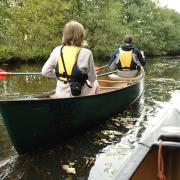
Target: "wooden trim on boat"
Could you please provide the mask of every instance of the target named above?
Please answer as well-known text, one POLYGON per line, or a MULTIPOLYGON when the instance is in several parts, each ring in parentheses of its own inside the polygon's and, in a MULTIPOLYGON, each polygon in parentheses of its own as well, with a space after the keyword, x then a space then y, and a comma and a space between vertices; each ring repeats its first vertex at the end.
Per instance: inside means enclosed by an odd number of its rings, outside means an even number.
POLYGON ((118 89, 123 87, 104 87, 100 86, 100 89, 118 89))
POLYGON ((117 80, 119 81, 111 80, 98 80, 98 82, 102 82, 113 83, 123 83, 137 81, 135 80, 117 80))

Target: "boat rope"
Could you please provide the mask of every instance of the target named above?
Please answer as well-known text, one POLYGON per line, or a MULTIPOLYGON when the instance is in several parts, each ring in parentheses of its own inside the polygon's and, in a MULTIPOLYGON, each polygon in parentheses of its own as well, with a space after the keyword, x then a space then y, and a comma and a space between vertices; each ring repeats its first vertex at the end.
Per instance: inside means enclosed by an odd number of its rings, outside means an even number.
POLYGON ((163 154, 162 150, 163 144, 162 140, 159 140, 159 144, 158 155, 158 176, 160 180, 166 180, 166 177, 164 173, 164 167, 163 154))

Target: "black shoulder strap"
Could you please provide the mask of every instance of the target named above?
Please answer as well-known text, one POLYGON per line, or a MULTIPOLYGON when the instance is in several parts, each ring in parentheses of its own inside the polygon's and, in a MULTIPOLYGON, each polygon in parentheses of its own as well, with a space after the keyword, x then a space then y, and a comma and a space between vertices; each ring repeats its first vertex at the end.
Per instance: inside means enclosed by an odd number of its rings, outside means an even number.
POLYGON ((64 69, 66 78, 67 78, 68 83, 69 82, 69 78, 67 72, 64 61, 62 49, 63 49, 64 45, 63 45, 60 52, 61 57, 64 69))

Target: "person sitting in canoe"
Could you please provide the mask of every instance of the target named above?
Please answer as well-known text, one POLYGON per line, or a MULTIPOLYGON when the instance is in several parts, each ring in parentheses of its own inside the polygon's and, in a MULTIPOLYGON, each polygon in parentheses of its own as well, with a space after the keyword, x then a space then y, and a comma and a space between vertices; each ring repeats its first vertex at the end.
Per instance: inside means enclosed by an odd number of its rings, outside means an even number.
POLYGON ((42 69, 42 75, 48 77, 57 77, 57 84, 55 93, 55 97, 60 98, 70 97, 77 96, 94 95, 99 93, 99 88, 94 63, 92 52, 89 49, 85 48, 85 43, 84 39, 85 35, 85 31, 83 25, 76 21, 69 21, 64 27, 62 41, 62 45, 55 48, 51 53, 49 58, 44 65, 42 69))
POLYGON ((109 65, 111 70, 119 69, 118 70, 117 75, 121 77, 132 77, 136 76, 137 72, 137 67, 140 66, 145 66, 145 59, 144 52, 133 46, 133 40, 131 36, 130 35, 126 35, 123 39, 123 45, 114 52, 113 53, 110 58, 109 61, 109 65))

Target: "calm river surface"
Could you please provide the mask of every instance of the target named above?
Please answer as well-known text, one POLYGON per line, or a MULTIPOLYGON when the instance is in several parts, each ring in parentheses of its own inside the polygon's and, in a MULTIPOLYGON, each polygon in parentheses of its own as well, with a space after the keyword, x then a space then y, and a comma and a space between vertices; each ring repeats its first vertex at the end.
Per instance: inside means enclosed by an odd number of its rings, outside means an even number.
MULTIPOLYGON (((146 74, 145 81, 145 91, 141 98, 134 104, 126 110, 107 120, 100 125, 93 128, 88 131, 69 139, 64 142, 59 142, 59 145, 51 149, 40 150, 30 155, 18 156, 11 145, 7 135, 6 130, 3 124, 1 114, 0 117, 0 179, 11 180, 69 180, 73 179, 80 180, 84 180, 88 179, 93 180, 110 180, 117 174, 118 168, 124 157, 130 153, 136 146, 144 131, 157 123, 153 119, 165 103, 169 102, 172 96, 180 91, 180 58, 167 57, 161 58, 148 59, 145 69, 146 74)), ((48 91, 54 89, 56 85, 56 80, 39 76, 12 76, 0 80, 0 99, 10 99, 26 97, 48 91)), ((20 72, 40 72, 43 65, 1 65, 0 68, 1 68, 7 71, 20 72)))

